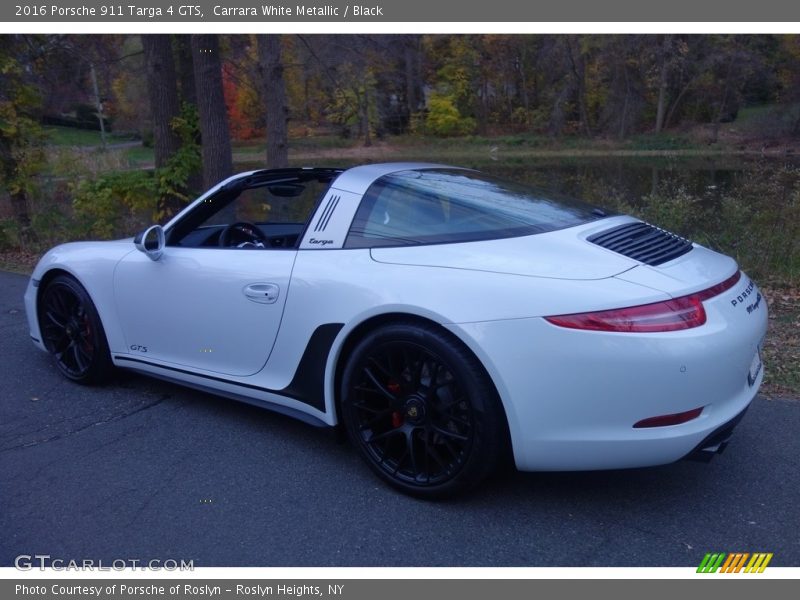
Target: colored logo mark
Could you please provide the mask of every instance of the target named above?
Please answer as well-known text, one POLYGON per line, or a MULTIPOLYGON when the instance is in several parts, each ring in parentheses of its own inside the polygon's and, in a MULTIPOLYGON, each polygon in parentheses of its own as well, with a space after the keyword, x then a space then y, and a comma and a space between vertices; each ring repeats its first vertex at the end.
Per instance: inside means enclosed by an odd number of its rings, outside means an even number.
POLYGON ((773 556, 773 553, 707 553, 697 569, 697 573, 737 573, 741 572, 748 573, 763 573, 767 567, 773 556))

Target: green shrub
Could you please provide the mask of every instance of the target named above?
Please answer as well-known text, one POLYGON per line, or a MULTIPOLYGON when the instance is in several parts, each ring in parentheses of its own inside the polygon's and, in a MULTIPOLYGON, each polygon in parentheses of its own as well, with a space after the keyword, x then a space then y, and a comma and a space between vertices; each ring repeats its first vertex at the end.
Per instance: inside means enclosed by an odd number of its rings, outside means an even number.
POLYGON ((428 104, 428 111, 425 123, 427 132, 434 135, 445 136, 467 135, 473 133, 476 128, 475 118, 467 117, 462 117, 453 100, 449 97, 435 92, 430 98, 428 104))
POLYGON ((92 180, 82 180, 74 189, 73 207, 78 229, 86 236, 101 239, 109 239, 131 231, 125 231, 125 225, 131 221, 146 220, 152 219, 158 212, 158 198, 156 182, 152 172, 142 171, 128 171, 104 175, 92 180))
POLYGON ((20 247, 19 224, 13 219, 7 218, 0 220, 0 251, 6 251, 20 247))

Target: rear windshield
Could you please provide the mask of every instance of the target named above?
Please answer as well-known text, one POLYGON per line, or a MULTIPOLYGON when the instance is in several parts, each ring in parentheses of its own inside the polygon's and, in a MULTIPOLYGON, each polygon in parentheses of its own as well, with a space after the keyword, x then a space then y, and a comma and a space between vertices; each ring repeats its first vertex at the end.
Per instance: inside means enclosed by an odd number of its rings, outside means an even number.
POLYGON ((504 181, 473 171, 453 169, 413 170, 394 173, 378 179, 367 191, 356 214, 344 247, 355 248, 442 243, 504 238, 547 232, 581 224, 606 216, 605 212, 576 200, 562 198, 522 185, 504 181))

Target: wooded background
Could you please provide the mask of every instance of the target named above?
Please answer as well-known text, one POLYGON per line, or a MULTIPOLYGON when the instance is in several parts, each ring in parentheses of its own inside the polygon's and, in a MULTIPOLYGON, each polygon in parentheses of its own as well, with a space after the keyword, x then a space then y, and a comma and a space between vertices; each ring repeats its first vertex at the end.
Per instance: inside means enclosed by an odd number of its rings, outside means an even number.
POLYGON ((42 166, 43 124, 103 130, 103 140, 110 131, 128 133, 154 148, 155 179, 130 182, 158 195, 160 216, 171 214, 193 195, 232 173, 232 144, 239 140, 264 140, 264 167, 287 166, 291 140, 330 136, 352 140, 367 146, 393 135, 436 137, 530 133, 553 138, 618 139, 649 132, 677 131, 699 123, 708 125, 713 143, 722 124, 735 121, 740 110, 753 106, 778 106, 760 125, 767 137, 800 135, 800 37, 793 35, 16 35, 0 35, 0 173, 24 234, 26 199, 42 166))
POLYGON ((480 168, 493 174, 537 185, 545 184, 614 210, 632 214, 732 256, 768 291, 772 322, 765 351, 767 390, 783 396, 800 394, 800 292, 800 166, 800 35, 659 35, 2 35, 0 46, 0 267, 29 272, 44 251, 62 241, 127 237, 155 221, 164 222, 199 193, 237 170, 305 163, 342 166, 378 160, 432 160, 480 168))

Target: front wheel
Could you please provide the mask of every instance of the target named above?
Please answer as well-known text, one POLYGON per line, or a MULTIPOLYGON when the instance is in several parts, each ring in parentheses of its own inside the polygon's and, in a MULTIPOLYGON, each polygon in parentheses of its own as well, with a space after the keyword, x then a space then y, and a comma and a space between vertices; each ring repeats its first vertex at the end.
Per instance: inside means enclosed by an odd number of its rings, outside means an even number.
POLYGON ((478 360, 463 344, 448 333, 433 326, 410 323, 399 323, 376 329, 356 344, 342 376, 341 402, 342 416, 349 438, 372 469, 383 479, 406 493, 425 498, 441 498, 472 487, 485 478, 495 467, 505 448, 506 440, 503 411, 491 380, 478 360))
POLYGON ((39 323, 45 348, 52 354, 61 373, 69 379, 84 384, 99 383, 108 377, 112 369, 112 364, 105 334, 97 310, 85 289, 72 277, 65 275, 58 275, 48 282, 43 292, 39 306, 39 323))

